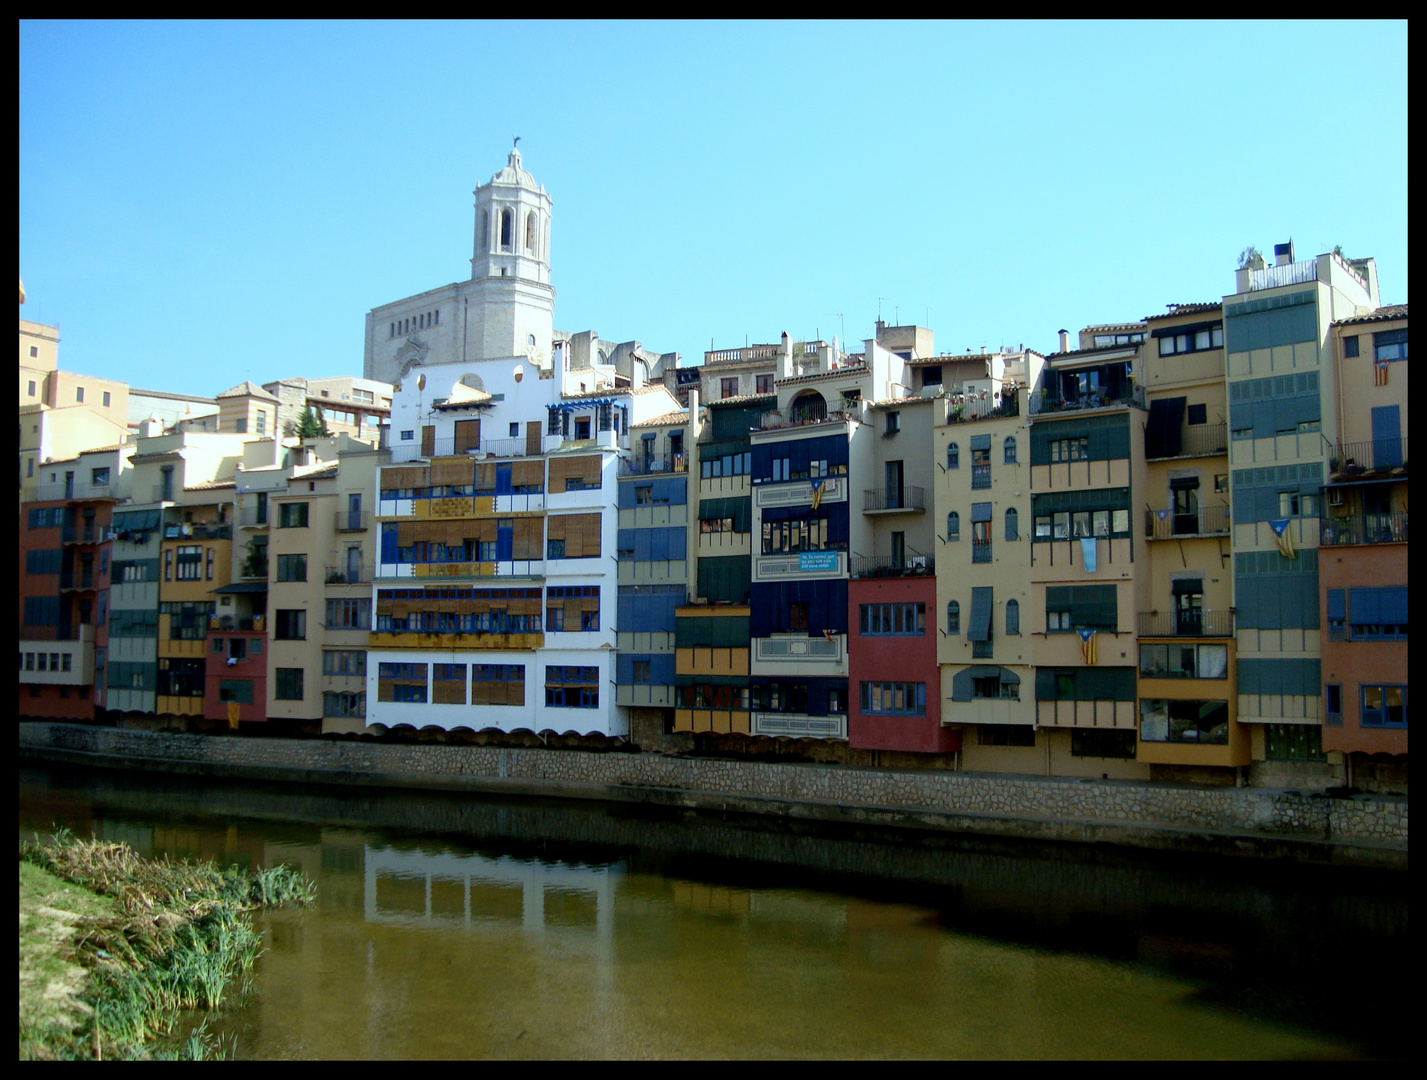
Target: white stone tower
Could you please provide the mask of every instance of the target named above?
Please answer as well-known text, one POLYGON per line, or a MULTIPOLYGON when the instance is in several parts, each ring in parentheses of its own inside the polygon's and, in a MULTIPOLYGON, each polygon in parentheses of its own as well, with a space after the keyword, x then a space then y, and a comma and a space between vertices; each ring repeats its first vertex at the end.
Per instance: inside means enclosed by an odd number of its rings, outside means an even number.
POLYGON ((518 149, 512 149, 506 166, 475 191, 475 231, 471 281, 466 297, 469 308, 465 356, 471 360, 526 356, 541 366, 550 364, 555 291, 551 284, 549 255, 552 199, 523 167, 518 149))

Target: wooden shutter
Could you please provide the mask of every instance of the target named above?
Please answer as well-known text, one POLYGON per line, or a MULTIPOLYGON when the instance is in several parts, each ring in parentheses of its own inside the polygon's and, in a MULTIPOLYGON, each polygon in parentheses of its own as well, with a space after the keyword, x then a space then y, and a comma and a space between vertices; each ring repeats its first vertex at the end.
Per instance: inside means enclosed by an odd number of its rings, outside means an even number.
POLYGON ((479 448, 481 424, 479 418, 470 420, 459 420, 455 422, 454 453, 459 454, 464 454, 469 450, 479 448))
POLYGON ((567 525, 576 516, 572 515, 554 515, 547 518, 547 540, 567 540, 567 525))
POLYGON ((435 444, 435 427, 428 425, 422 427, 421 442, 421 454, 426 457, 434 456, 435 444))
POLYGON ((544 557, 542 530, 542 519, 537 517, 515 519, 514 528, 512 558, 517 559, 539 559, 544 557))
POLYGON ((430 466, 431 482, 432 486, 458 486, 465 487, 471 485, 473 480, 473 465, 469 460, 449 459, 439 459, 430 466))
POLYGON ((425 467, 406 467, 402 468, 387 468, 382 470, 381 479, 381 487, 385 490, 418 489, 429 486, 429 470, 425 467))
POLYGON ((541 460, 521 460, 513 463, 512 470, 512 484, 516 487, 532 487, 543 488, 544 482, 544 466, 541 460))
POLYGON ((532 456, 539 455, 542 450, 543 427, 539 421, 528 421, 526 425, 526 454, 532 456))

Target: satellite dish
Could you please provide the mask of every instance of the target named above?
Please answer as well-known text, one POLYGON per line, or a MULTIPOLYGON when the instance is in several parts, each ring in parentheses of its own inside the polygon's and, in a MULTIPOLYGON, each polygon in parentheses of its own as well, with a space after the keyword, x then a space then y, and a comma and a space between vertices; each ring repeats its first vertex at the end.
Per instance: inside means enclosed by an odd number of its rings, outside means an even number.
POLYGON ((426 384, 426 378, 424 374, 418 375, 417 386, 419 391, 424 391, 426 384))

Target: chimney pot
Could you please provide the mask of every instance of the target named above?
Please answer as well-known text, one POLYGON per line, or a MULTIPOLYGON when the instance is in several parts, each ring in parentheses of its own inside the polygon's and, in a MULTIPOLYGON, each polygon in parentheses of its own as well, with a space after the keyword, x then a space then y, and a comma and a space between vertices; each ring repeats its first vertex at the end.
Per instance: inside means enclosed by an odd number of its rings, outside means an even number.
POLYGON ((1062 329, 1058 331, 1059 337, 1059 347, 1061 352, 1069 352, 1069 336, 1067 330, 1062 329))

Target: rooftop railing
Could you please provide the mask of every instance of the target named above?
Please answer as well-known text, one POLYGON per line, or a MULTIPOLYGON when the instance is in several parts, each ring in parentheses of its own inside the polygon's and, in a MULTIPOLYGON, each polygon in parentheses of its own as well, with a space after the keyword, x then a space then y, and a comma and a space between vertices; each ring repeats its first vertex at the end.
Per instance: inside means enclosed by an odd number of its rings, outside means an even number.
POLYGON ((1249 289, 1253 291, 1309 282, 1316 281, 1318 277, 1316 259, 1286 264, 1266 267, 1262 269, 1249 271, 1249 289))
POLYGON ((1320 547, 1331 547, 1408 542, 1408 512, 1353 515, 1340 517, 1320 518, 1320 547))

